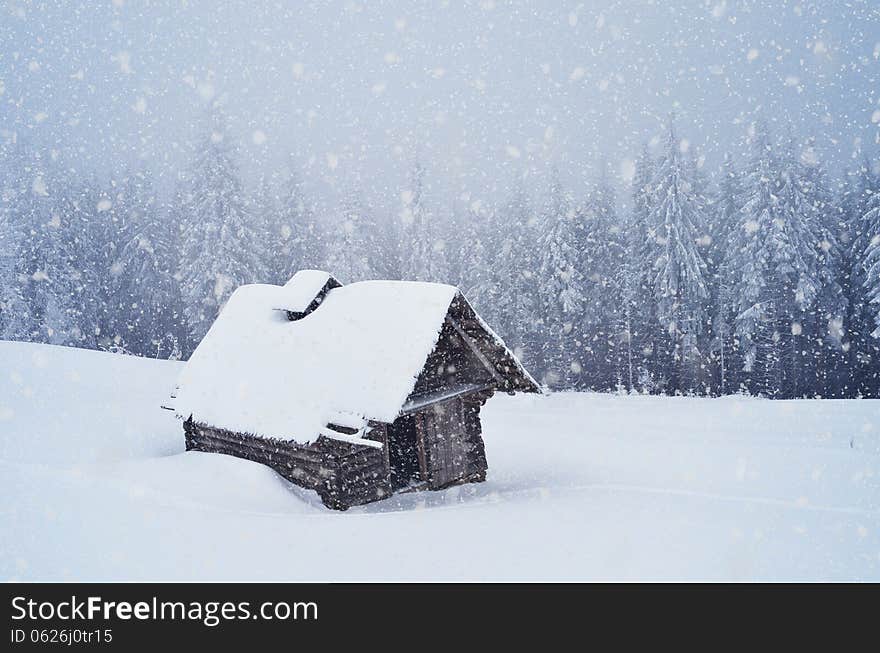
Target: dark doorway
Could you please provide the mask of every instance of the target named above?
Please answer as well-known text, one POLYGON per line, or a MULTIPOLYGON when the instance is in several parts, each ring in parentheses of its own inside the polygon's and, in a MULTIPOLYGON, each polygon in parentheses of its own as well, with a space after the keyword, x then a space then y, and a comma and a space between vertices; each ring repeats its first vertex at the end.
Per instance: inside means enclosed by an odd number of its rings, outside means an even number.
POLYGON ((417 441, 416 423, 413 416, 402 416, 388 427, 389 457, 392 491, 408 486, 414 481, 420 479, 420 468, 417 441))

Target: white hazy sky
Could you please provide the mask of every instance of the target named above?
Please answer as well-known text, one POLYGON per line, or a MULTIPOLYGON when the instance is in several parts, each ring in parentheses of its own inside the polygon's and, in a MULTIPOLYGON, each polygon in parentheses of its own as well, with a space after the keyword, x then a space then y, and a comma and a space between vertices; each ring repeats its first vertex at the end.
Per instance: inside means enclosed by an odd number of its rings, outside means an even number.
POLYGON ((86 172, 110 173, 139 158, 170 180, 186 160, 188 144, 205 126, 207 107, 217 102, 229 116, 229 135, 240 145, 242 167, 248 179, 293 164, 315 192, 329 197, 355 186, 378 205, 397 201, 416 155, 426 164, 436 198, 502 198, 512 180, 525 173, 537 188, 550 162, 559 165, 564 183, 576 193, 606 159, 610 172, 625 177, 642 145, 658 135, 670 110, 678 114, 681 134, 715 166, 723 150, 739 150, 748 125, 759 115, 802 137, 815 136, 817 156, 835 170, 863 150, 876 157, 880 130, 880 3, 872 1, 693 0, 597 2, 437 1, 304 2, 212 1, 152 2, 97 0, 85 3, 0 1, 0 131, 16 133, 86 172))

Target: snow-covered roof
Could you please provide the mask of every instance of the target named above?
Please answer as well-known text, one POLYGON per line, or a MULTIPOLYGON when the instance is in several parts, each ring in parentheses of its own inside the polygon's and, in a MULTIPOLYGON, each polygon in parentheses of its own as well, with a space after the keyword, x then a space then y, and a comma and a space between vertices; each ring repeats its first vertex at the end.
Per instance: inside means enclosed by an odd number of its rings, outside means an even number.
MULTIPOLYGON (((364 419, 392 423, 408 398, 425 363, 436 344, 451 303, 459 294, 455 287, 443 284, 396 281, 365 281, 332 289, 317 309, 300 320, 291 321, 277 308, 286 298, 287 286, 249 285, 237 288, 181 373, 174 403, 177 415, 222 428, 305 443, 315 440, 329 422, 356 429, 364 419)), ((308 274, 315 289, 321 279, 308 274)), ((512 358, 498 339, 498 346, 512 358)))
POLYGON ((273 308, 298 313, 304 313, 312 302, 316 298, 329 282, 339 285, 328 272, 316 270, 299 270, 276 294, 277 298, 274 303, 273 308))

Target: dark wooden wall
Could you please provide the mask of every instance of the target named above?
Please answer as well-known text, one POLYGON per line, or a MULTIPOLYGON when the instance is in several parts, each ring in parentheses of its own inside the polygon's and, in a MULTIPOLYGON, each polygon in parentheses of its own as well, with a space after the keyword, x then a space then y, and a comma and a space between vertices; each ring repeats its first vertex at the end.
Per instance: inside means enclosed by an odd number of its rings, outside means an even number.
POLYGON ((392 494, 391 481, 387 449, 385 425, 376 425, 367 437, 374 440, 382 441, 385 446, 381 449, 355 445, 320 437, 315 445, 332 453, 335 463, 335 474, 328 481, 327 488, 320 498, 329 507, 343 510, 355 505, 359 505, 386 498, 392 494))
POLYGON ((494 379, 492 375, 463 341, 448 319, 443 325, 437 344, 427 360, 425 365, 418 378, 413 391, 408 399, 410 401, 441 391, 445 393, 453 392, 457 389, 491 384, 494 379))
MULTIPOLYGON (((308 445, 228 431, 187 420, 184 424, 186 449, 231 455, 267 465, 291 482, 307 489, 316 490, 324 504, 333 509, 341 509, 385 498, 391 494, 390 478, 386 450, 354 445, 322 437, 308 445)), ((368 438, 384 441, 385 435, 384 425, 380 425, 369 434, 368 438)))
MULTIPOLYGON (((330 508, 341 510, 389 497, 393 492, 389 453, 388 433, 395 430, 374 422, 367 437, 385 444, 381 450, 322 437, 307 445, 229 431, 187 420, 184 424, 186 449, 231 455, 267 465, 291 482, 305 488, 317 491, 323 503, 330 508)), ((485 480, 487 464, 479 417, 480 408, 493 391, 487 390, 468 394, 430 405, 399 419, 415 421, 417 451, 421 480, 425 489, 440 489, 455 484, 485 480)))
POLYGON ((479 416, 480 408, 491 392, 470 394, 430 406, 415 414, 417 427, 420 437, 423 441, 423 452, 427 481, 431 489, 438 489, 459 483, 484 481, 488 469, 479 416))

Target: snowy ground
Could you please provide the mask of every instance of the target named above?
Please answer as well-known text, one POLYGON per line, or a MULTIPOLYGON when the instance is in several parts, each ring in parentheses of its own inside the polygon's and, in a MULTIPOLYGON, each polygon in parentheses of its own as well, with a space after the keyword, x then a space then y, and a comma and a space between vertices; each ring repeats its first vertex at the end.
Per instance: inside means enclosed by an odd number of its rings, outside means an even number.
POLYGON ((337 514, 324 509, 313 494, 291 486, 265 467, 225 456, 183 452, 182 426, 158 406, 172 386, 180 364, 47 346, 0 342, 0 579, 42 580, 193 579, 337 580, 429 579, 566 580, 603 579, 880 579, 880 401, 767 401, 743 398, 703 399, 561 394, 548 397, 495 397, 483 412, 490 473, 487 483, 400 497, 337 514))

